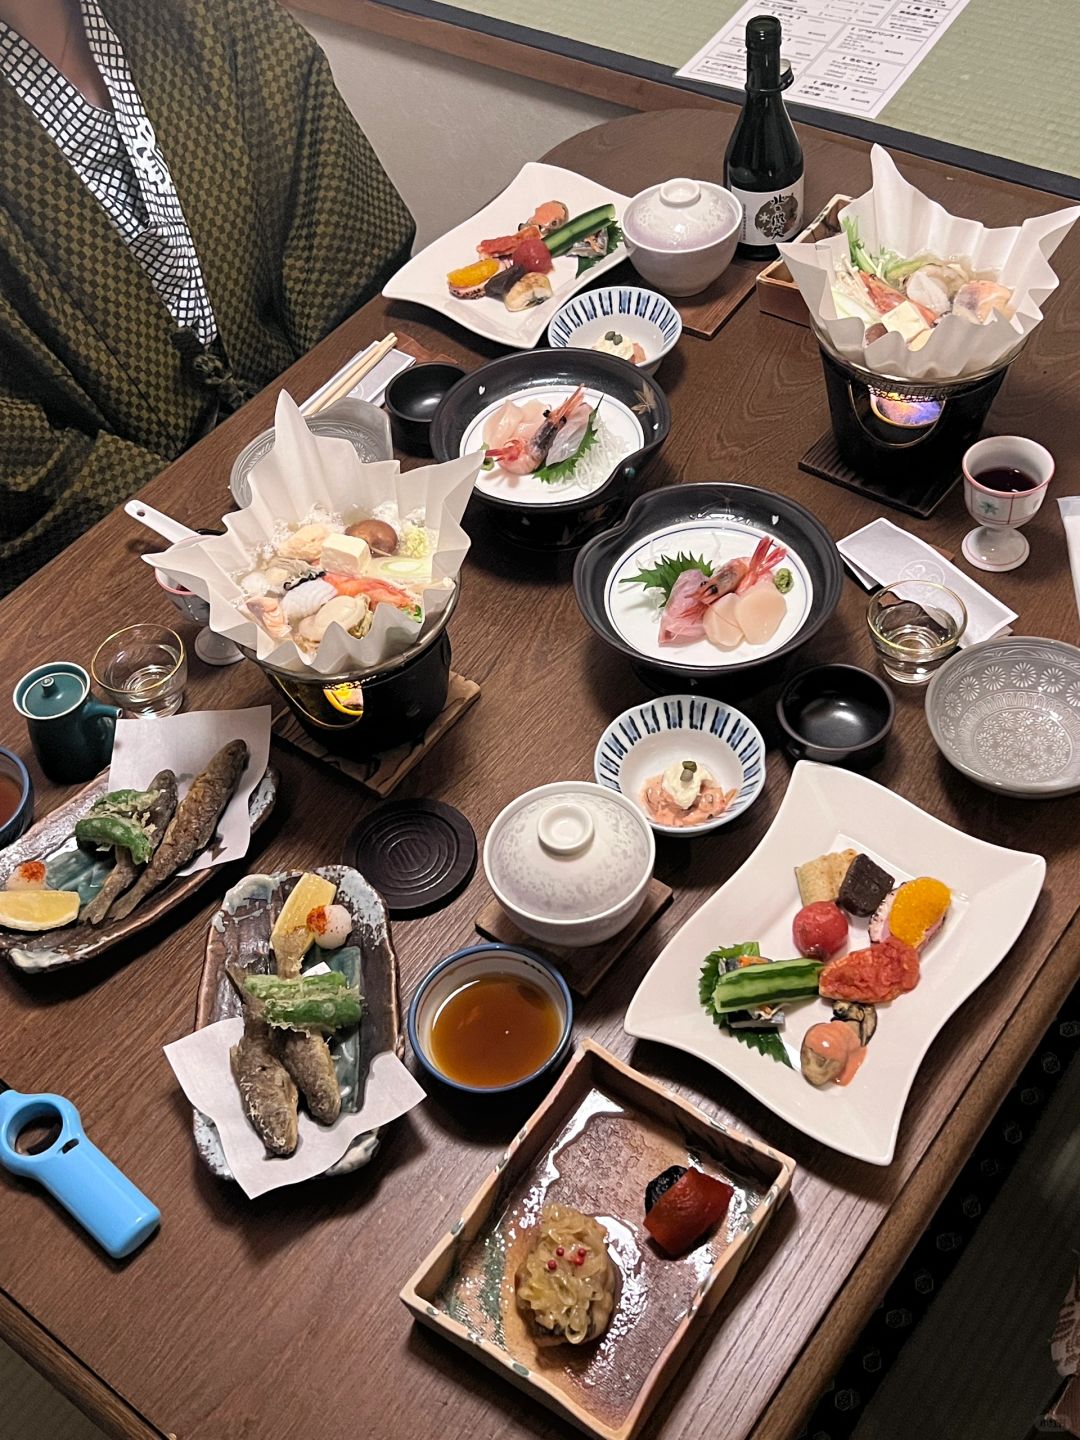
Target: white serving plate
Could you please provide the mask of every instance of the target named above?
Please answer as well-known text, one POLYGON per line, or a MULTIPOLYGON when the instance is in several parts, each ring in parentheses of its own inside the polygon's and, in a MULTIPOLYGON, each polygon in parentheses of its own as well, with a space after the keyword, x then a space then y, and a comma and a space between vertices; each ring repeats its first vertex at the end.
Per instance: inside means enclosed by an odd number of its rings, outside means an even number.
MULTIPOLYGON (((480 470, 475 483, 476 490, 503 500, 532 506, 559 503, 585 495, 602 487, 624 458, 643 448, 646 442, 642 423, 625 403, 599 390, 586 387, 583 398, 595 409, 599 407, 598 419, 619 448, 618 457, 603 475, 587 484, 574 478, 552 483, 541 480, 534 474, 511 474, 497 465, 488 471, 480 470)), ((462 437, 459 453, 463 456, 484 448, 483 428, 489 417, 507 401, 539 400, 546 408, 556 408, 573 394, 575 386, 557 385, 549 389, 524 389, 512 395, 505 395, 485 407, 470 423, 462 437)))
POLYGON ((407 262, 383 288, 384 297, 418 303, 450 318, 475 333, 515 349, 528 349, 535 345, 563 302, 628 257, 623 245, 577 278, 577 258, 556 257, 550 277, 553 299, 515 314, 507 310, 500 299, 459 300, 449 293, 445 275, 478 259, 475 248, 482 240, 513 233, 541 202, 559 200, 566 204, 571 218, 606 203, 614 203, 619 222, 629 198, 564 168, 530 161, 500 195, 463 223, 444 234, 407 262))
POLYGON ((771 638, 758 646, 745 641, 730 650, 723 650, 703 638, 661 646, 658 639, 661 614, 660 592, 622 582, 655 564, 661 555, 673 556, 681 552, 705 558, 713 569, 733 558, 752 554, 760 539, 770 532, 749 523, 724 519, 678 521, 634 543, 612 568, 605 588, 605 607, 610 623, 624 641, 646 659, 661 662, 665 667, 718 668, 767 656, 790 640, 809 619, 813 601, 813 585, 809 572, 798 553, 790 549, 778 568, 790 569, 794 584, 786 595, 787 615, 771 638))
MULTIPOLYGON (((797 766, 770 830, 742 867, 686 922, 655 961, 631 1001, 623 1026, 630 1035, 671 1045, 714 1065, 791 1125, 844 1154, 881 1166, 891 1162, 907 1097, 925 1052, 950 1016, 999 965, 1024 928, 1045 880, 1044 857, 993 845, 955 829, 867 778, 843 769, 802 761, 797 766), (794 953, 790 924, 800 904, 794 866, 848 846, 861 849, 901 881, 928 874, 948 883, 955 897, 944 927, 923 952, 922 978, 915 990, 878 1009, 879 1023, 862 1068, 848 1087, 812 1088, 798 1069, 798 1050, 807 1027, 829 1017, 828 1002, 813 1000, 789 1009, 784 1037, 796 1068, 790 1069, 734 1040, 715 1025, 698 1002, 698 980, 703 960, 714 948, 758 939, 763 954, 784 958, 794 953)), ((851 949, 862 946, 865 925, 851 925, 851 949)))

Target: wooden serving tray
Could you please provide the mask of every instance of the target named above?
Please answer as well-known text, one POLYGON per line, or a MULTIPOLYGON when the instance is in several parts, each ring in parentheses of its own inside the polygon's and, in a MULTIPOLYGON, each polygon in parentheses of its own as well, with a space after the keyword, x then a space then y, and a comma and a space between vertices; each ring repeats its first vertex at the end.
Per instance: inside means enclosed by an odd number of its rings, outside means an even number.
MULTIPOLYGON (((148 926, 192 894, 217 873, 213 866, 186 876, 175 876, 148 897, 128 917, 94 926, 80 922, 62 928, 38 933, 0 929, 0 954, 25 974, 39 974, 86 961, 148 926)), ((61 851, 75 846, 72 837, 75 824, 108 789, 108 770, 103 773, 29 829, 22 837, 0 853, 0 883, 22 862, 31 859, 49 860, 61 851)), ((261 826, 274 806, 278 785, 278 773, 269 766, 248 799, 252 835, 261 826)))
POLYGON ((732 1130, 623 1063, 590 1040, 585 1039, 552 1092, 525 1125, 456 1221, 402 1290, 401 1298, 415 1317, 590 1434, 605 1440, 629 1440, 643 1423, 712 1315, 792 1183, 793 1160, 732 1130), (607 1333, 590 1345, 537 1349, 514 1302, 513 1277, 540 1207, 549 1197, 597 1217, 608 1233, 610 1250, 623 1274, 622 1294, 607 1333), (714 1235, 679 1260, 663 1256, 642 1227, 645 1186, 650 1179, 674 1163, 694 1164, 732 1183, 735 1192, 727 1218, 714 1235))

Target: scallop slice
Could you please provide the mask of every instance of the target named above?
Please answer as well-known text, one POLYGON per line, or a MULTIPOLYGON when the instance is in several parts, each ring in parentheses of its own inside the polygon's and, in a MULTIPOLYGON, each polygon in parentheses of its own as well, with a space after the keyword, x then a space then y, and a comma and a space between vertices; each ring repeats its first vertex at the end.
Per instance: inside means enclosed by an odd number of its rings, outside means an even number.
POLYGON ((720 649, 729 650, 736 648, 744 639, 744 632, 737 616, 737 606, 740 599, 733 593, 728 593, 706 609, 703 620, 703 626, 706 638, 720 649))
POLYGON ((785 616, 787 607, 785 599, 770 577, 752 588, 743 595, 735 597, 734 616, 750 644, 760 645, 772 638, 785 616))

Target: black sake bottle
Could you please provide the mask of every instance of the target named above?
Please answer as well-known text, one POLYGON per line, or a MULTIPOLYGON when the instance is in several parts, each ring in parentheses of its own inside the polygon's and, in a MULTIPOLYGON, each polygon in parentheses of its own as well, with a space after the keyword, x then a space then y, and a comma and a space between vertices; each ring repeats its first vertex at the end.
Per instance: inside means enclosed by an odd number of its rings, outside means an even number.
POLYGON ((725 154, 725 184, 743 206, 743 223, 737 253, 748 258, 767 260, 777 257, 776 241, 792 239, 803 227, 803 155, 781 93, 792 81, 791 69, 780 61, 781 23, 776 17, 764 15, 751 18, 746 25, 747 74, 745 103, 725 154))

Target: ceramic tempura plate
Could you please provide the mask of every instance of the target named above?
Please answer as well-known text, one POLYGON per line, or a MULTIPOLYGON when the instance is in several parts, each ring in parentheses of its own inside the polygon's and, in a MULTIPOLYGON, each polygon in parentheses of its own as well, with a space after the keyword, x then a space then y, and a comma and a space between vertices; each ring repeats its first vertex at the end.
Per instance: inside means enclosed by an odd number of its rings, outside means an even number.
MULTIPOLYGON (((405 1042, 401 1026, 397 962, 390 938, 388 914, 380 896, 355 869, 333 864, 313 871, 338 885, 335 901, 347 907, 355 923, 345 946, 330 952, 313 947, 304 959, 303 974, 323 963, 345 975, 348 984, 358 985, 364 1002, 360 1025, 329 1041, 342 1095, 342 1114, 355 1114, 362 1104, 369 1065, 374 1056, 388 1050, 402 1058, 405 1042)), ((249 875, 230 890, 211 922, 197 1005, 195 1030, 241 1014, 242 1005, 225 967, 256 973, 274 973, 269 941, 275 921, 302 872, 271 875, 249 875)), ((194 1129, 198 1152, 213 1173, 224 1179, 232 1178, 214 1123, 195 1110, 194 1129)), ((357 1137, 341 1159, 324 1173, 331 1175, 345 1174, 371 1161, 379 1145, 378 1130, 357 1137)))
POLYGON ((438 238, 403 266, 383 288, 386 298, 415 302, 443 315, 475 333, 516 349, 527 349, 536 344, 563 302, 628 257, 623 244, 578 277, 576 257, 556 257, 551 275, 552 299, 514 314, 499 299, 460 300, 450 294, 446 281, 447 273, 475 262, 480 241, 514 233, 542 202, 559 199, 567 206, 571 218, 611 202, 620 223, 628 198, 562 167, 529 161, 499 196, 463 223, 438 238))
POLYGON ((581 614, 606 641, 635 660, 686 677, 705 678, 750 667, 794 651, 821 628, 835 609, 842 588, 842 565, 833 540, 814 515, 786 497, 753 487, 723 484, 677 485, 647 494, 634 503, 623 522, 593 539, 582 551, 575 566, 574 583, 581 614), (660 646, 661 593, 631 582, 631 578, 666 557, 689 553, 714 568, 735 557, 749 557, 761 539, 766 536, 788 550, 781 566, 791 572, 793 584, 786 596, 786 615, 770 640, 756 646, 744 641, 732 650, 722 650, 703 638, 660 646))
MULTIPOLYGON (((25 973, 38 974, 87 961, 151 924, 197 890, 218 872, 212 867, 184 876, 176 876, 150 895, 126 918, 95 926, 80 923, 40 933, 28 933, 0 928, 0 954, 25 973)), ((74 825, 109 788, 107 770, 69 800, 52 811, 0 854, 0 884, 19 864, 32 859, 45 860, 48 887, 78 891, 84 906, 96 896, 111 867, 111 857, 81 850, 74 840, 74 825)), ((269 767, 249 798, 249 811, 252 834, 267 819, 277 797, 278 773, 269 767)))
MULTIPOLYGON (((1002 961, 1023 930, 1043 885, 1046 867, 1042 856, 995 846, 949 826, 881 786, 851 771, 802 761, 798 765, 770 829, 744 865, 694 913, 657 958, 632 999, 623 1024, 630 1035, 675 1046, 711 1064, 792 1125, 844 1154, 878 1165, 891 1163, 907 1096, 926 1051, 947 1020, 1002 961), (944 927, 923 952, 920 983, 913 991, 878 1009, 878 1028, 861 1069, 849 1086, 814 1089, 798 1069, 798 1050, 808 1025, 829 1019, 829 1007, 819 999, 788 1007, 784 1037, 794 1069, 756 1052, 717 1027, 698 1001, 698 981, 703 961, 714 948, 757 940, 762 954, 784 958, 794 953, 790 926, 800 903, 793 871, 798 864, 849 847, 861 850, 895 876, 898 883, 923 874, 941 879, 954 893, 944 927)), ((852 923, 850 949, 866 944, 862 928, 852 923)))
POLYGON ((401 1298, 417 1318, 582 1429, 605 1440, 626 1440, 638 1430, 702 1331, 790 1187, 794 1166, 788 1158, 731 1130, 585 1040, 551 1094, 516 1137, 464 1211, 403 1289, 401 1298), (512 1281, 539 1211, 548 1199, 594 1214, 607 1231, 609 1251, 621 1273, 621 1294, 609 1328, 595 1344, 538 1349, 516 1307, 512 1281), (734 1186, 732 1205, 717 1231, 681 1258, 665 1258, 643 1229, 645 1187, 649 1180, 672 1164, 694 1165, 734 1186))

